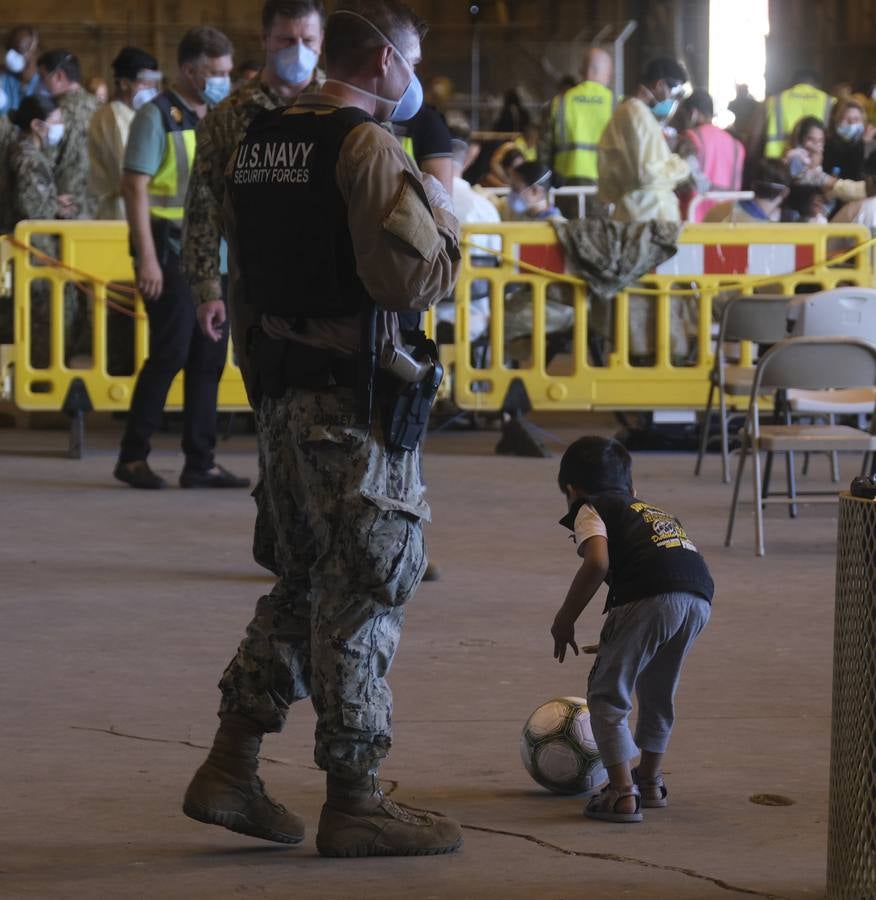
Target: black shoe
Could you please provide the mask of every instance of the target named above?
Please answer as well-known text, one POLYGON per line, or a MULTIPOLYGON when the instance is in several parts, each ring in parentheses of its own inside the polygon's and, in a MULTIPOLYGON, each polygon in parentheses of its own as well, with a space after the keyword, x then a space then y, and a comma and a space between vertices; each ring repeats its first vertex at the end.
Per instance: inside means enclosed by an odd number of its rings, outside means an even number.
POLYGON ((141 460, 127 463, 118 462, 113 473, 115 478, 137 489, 157 490, 167 487, 167 483, 163 478, 152 471, 145 460, 141 460))
POLYGON ((184 469, 180 476, 179 483, 182 488, 246 488, 250 486, 250 479, 236 476, 221 466, 215 465, 211 470, 201 471, 184 469))

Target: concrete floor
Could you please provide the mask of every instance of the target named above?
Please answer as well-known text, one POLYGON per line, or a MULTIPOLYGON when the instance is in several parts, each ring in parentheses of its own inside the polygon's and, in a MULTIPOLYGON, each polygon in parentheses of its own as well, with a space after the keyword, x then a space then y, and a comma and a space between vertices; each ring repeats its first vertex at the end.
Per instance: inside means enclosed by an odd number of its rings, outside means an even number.
MULTIPOLYGON (((679 696, 677 728, 667 765, 672 807, 647 813, 644 825, 616 827, 583 819, 580 799, 549 796, 530 781, 518 758, 519 730, 531 710, 552 696, 584 693, 590 657, 555 664, 548 629, 575 567, 575 553, 556 521, 565 510, 555 480, 558 460, 502 459, 492 455, 495 433, 442 434, 430 439, 427 464, 434 518, 427 536, 443 580, 424 586, 413 601, 391 681, 396 696, 395 747, 383 775, 398 783, 395 797, 452 814, 466 824, 465 847, 453 857, 399 860, 329 861, 316 856, 312 830, 298 849, 279 847, 192 822, 180 812, 181 793, 214 733, 217 679, 268 581, 248 556, 254 507, 245 493, 134 492, 111 480, 116 432, 92 435, 88 459, 65 460, 63 431, 0 430, 0 476, 3 516, 0 675, 5 701, 0 709, 0 896, 7 898, 223 898, 253 896, 312 898, 640 898, 819 897, 824 895, 835 529, 835 508, 807 506, 793 523, 777 507, 769 510, 766 559, 753 556, 749 514, 742 517, 735 549, 721 546, 730 490, 718 481, 718 459, 710 457, 705 478, 693 479, 689 455, 637 454, 635 475, 640 494, 677 512, 709 560, 718 588, 713 618, 688 663, 679 696), (786 795, 794 805, 771 808, 749 802, 759 792, 786 795)), ((265 740, 263 775, 276 796, 317 824, 323 780, 311 761, 313 712, 305 704, 292 713, 286 733, 265 740)), ((220 460, 236 471, 255 475, 254 440, 242 435, 221 446, 220 460)), ((174 436, 162 436, 152 463, 174 480, 181 462, 174 436)), ((578 632, 584 644, 598 637, 601 605, 591 605, 578 632)), ((825 487, 827 463, 817 461, 815 481, 825 487)), ((587 426, 558 430, 569 441, 587 426)))

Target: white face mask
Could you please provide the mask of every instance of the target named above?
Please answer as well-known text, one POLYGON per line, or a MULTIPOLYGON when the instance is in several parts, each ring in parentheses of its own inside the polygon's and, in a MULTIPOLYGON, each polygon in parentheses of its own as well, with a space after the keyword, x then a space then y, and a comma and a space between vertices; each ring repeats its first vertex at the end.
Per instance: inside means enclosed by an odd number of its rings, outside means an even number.
POLYGON ((5 68, 10 72, 14 74, 19 74, 25 69, 26 63, 26 58, 15 49, 9 49, 6 54, 5 59, 5 68))
POLYGON ((135 93, 132 99, 132 106, 135 111, 137 111, 156 97, 158 96, 159 92, 156 88, 142 88, 135 93))
POLYGON ((63 138, 65 131, 65 127, 64 123, 53 123, 48 125, 48 129, 46 134, 45 141, 46 145, 52 147, 57 146, 63 138))

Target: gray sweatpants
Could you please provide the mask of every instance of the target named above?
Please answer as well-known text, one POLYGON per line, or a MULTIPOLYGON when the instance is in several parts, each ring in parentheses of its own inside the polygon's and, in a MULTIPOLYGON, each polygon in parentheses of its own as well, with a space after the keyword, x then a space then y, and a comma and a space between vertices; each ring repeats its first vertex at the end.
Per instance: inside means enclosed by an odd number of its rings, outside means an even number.
POLYGON ((587 698, 594 736, 604 764, 610 767, 632 759, 642 750, 658 753, 666 751, 674 720, 674 697, 684 659, 696 638, 709 620, 711 605, 699 596, 683 593, 670 593, 641 600, 610 609, 600 636, 598 653, 589 677, 587 698), (638 715, 635 739, 628 726, 634 688, 638 698, 638 715))

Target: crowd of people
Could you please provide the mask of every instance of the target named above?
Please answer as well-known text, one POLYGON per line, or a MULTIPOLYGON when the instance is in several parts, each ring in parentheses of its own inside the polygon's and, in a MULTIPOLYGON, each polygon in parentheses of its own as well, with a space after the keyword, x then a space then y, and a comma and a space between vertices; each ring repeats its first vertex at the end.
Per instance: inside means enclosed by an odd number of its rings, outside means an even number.
MULTIPOLYGON (((640 85, 629 98, 615 98, 611 89, 612 65, 609 53, 594 47, 586 54, 579 83, 568 77, 555 97, 534 115, 525 108, 517 91, 508 91, 494 131, 518 130, 506 140, 485 143, 470 154, 469 180, 485 188, 510 188, 511 200, 497 204, 504 219, 544 217, 544 204, 525 207, 512 175, 523 162, 538 162, 549 170, 547 186, 596 186, 598 199, 587 205, 589 213, 628 222, 649 220, 826 222, 830 219, 876 225, 876 209, 867 186, 870 168, 876 169, 876 159, 866 162, 876 144, 876 89, 839 84, 833 96, 817 88, 818 76, 806 70, 796 74, 790 87, 760 103, 741 85, 729 107, 736 120, 725 130, 712 123, 717 111, 706 89, 691 88, 684 64, 671 58, 655 59, 645 67, 640 85), (694 198, 706 192, 754 192, 754 199, 722 203, 694 198)), ((464 136, 465 120, 451 112, 447 121, 464 136)), ((530 169, 531 174, 542 178, 542 169, 530 169)))
MULTIPOLYGON (((820 89, 813 72, 800 71, 787 89, 758 103, 742 85, 730 107, 736 119, 728 129, 716 127, 713 99, 704 88, 692 88, 684 64, 673 58, 656 58, 645 66, 637 89, 625 99, 612 94, 612 56, 597 46, 585 52, 579 80, 567 75, 553 98, 539 108, 523 103, 520 90, 509 90, 489 133, 473 132, 466 113, 455 105, 453 86, 446 77, 433 77, 425 86, 425 101, 413 118, 385 123, 421 170, 436 177, 450 195, 462 223, 557 220, 578 214, 565 198, 554 198, 551 188, 590 185, 597 193, 587 198, 587 218, 608 217, 621 223, 704 221, 715 222, 858 222, 876 227, 876 155, 869 153, 876 137, 874 91, 839 85, 835 97, 820 89), (707 192, 746 190, 754 196, 722 202, 702 198, 707 192)), ((0 234, 26 219, 128 219, 141 293, 148 301, 175 284, 178 295, 220 304, 227 290, 226 248, 220 232, 225 167, 250 122, 263 110, 292 104, 305 87, 322 83, 320 38, 315 24, 304 38, 274 33, 263 23, 265 58, 234 63, 232 44, 216 29, 195 29, 188 35, 199 55, 185 62, 176 78, 163 74, 153 54, 129 45, 115 55, 111 87, 98 76, 85 82, 75 52, 42 49, 36 27, 21 24, 9 31, 0 76, 0 234), (216 69, 204 47, 223 63, 216 69)), ((155 321, 152 330, 177 336, 159 346, 174 348, 156 385, 135 395, 157 407, 173 374, 187 363, 177 323, 155 321)), ((486 332, 488 300, 474 286, 469 320, 472 340, 486 332)), ((65 323, 83 322, 81 298, 68 290, 65 302, 65 323)), ((67 362, 88 345, 87 334, 66 343, 67 362)), ((439 321, 453 324, 455 307, 449 299, 438 308, 439 321)), ((143 463, 128 446, 121 459, 126 467, 143 463)), ((34 361, 45 366, 49 350, 35 349, 34 361)), ((291 1, 268 6, 295 12, 300 4, 291 1)), ((526 311, 517 331, 531 326, 531 313, 526 311)), ((36 297, 36 313, 48 305, 48 297, 36 297)), ((41 249, 52 255, 52 240, 43 237, 41 249)), ((213 458, 202 448, 199 469, 213 458)), ((650 338, 637 342, 647 358, 650 338)), ((146 438, 140 438, 136 454, 143 457, 146 438)), ((568 318, 557 314, 557 328, 568 318)))
MULTIPOLYGON (((471 132, 465 113, 454 108, 452 87, 446 77, 433 78, 425 91, 427 102, 415 121, 391 126, 407 151, 448 187, 453 183, 454 142, 466 144, 461 177, 475 187, 512 188, 510 199, 492 199, 503 219, 550 217, 537 187, 597 185, 600 193, 587 211, 629 221, 686 219, 693 198, 708 191, 755 190, 755 199, 727 205, 706 201, 695 204, 693 220, 823 222, 838 214, 841 221, 876 222, 876 210, 868 201, 866 161, 876 136, 876 104, 870 87, 837 86, 835 98, 817 87, 817 75, 801 70, 788 88, 759 104, 742 85, 730 107, 736 120, 726 131, 712 124, 715 113, 711 96, 702 87, 691 90, 684 65, 673 59, 655 59, 644 71, 641 84, 629 98, 616 98, 611 90, 612 64, 610 54, 594 46, 585 56, 579 81, 566 75, 554 97, 540 109, 527 108, 517 90, 509 90, 491 130, 506 139, 481 140, 471 132)), ((0 73, 0 187, 8 201, 0 205, 0 234, 27 218, 125 219, 121 185, 126 144, 135 113, 157 96, 164 80, 157 61, 147 50, 126 46, 113 59, 111 88, 99 75, 84 81, 77 56, 68 49, 42 50, 36 27, 22 24, 9 31, 0 73)), ((259 80, 264 62, 248 59, 211 86, 205 102, 212 107, 233 90, 259 80)))

